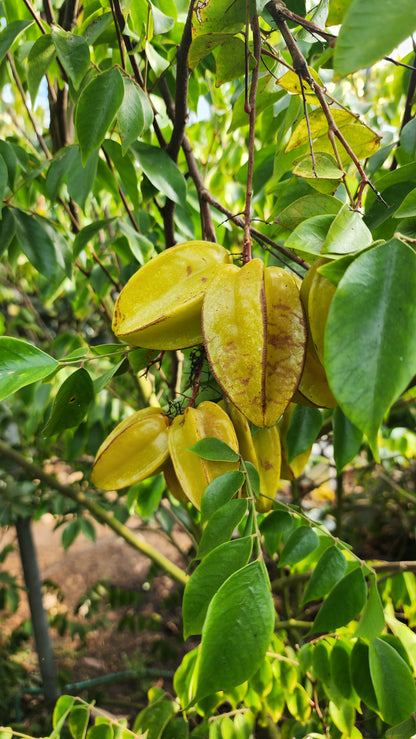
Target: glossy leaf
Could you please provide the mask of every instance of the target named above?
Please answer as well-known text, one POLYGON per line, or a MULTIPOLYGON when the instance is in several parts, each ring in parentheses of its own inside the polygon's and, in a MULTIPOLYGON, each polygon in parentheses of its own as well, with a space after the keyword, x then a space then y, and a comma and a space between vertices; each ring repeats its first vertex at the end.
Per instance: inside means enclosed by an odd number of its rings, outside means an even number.
POLYGON ((293 531, 286 542, 281 553, 279 561, 279 566, 291 565, 303 560, 318 547, 319 541, 317 533, 310 526, 300 526, 293 531))
POLYGON ((413 739, 416 733, 416 718, 413 712, 411 717, 397 725, 388 729, 385 735, 387 739, 413 739))
POLYGON ((145 174, 156 189, 175 202, 184 205, 186 198, 186 184, 184 176, 179 169, 166 152, 152 145, 141 142, 136 142, 132 145, 135 156, 140 166, 145 174))
POLYGON ((206 437, 201 439, 187 449, 203 459, 212 461, 235 462, 239 460, 239 454, 234 451, 233 449, 220 439, 213 437, 206 437))
POLYGON ((317 600, 326 595, 341 579, 344 576, 347 564, 345 557, 341 550, 338 547, 332 546, 324 551, 317 564, 308 583, 302 602, 307 603, 313 600, 317 600))
POLYGON ((0 64, 2 63, 6 55, 13 43, 23 32, 27 28, 32 25, 33 21, 23 20, 14 20, 7 25, 0 33, 0 64))
POLYGON ((196 692, 197 701, 218 690, 229 690, 242 683, 255 673, 262 663, 273 632, 275 616, 269 581, 263 562, 258 560, 240 569, 228 578, 213 597, 209 606, 203 629, 196 692))
POLYGON ((48 70, 50 65, 55 58, 56 52, 54 43, 50 34, 44 34, 35 41, 29 53, 27 61, 27 80, 29 92, 33 106, 34 106, 39 87, 42 79, 48 70))
POLYGON ((55 27, 52 31, 52 39, 54 43, 58 57, 68 77, 71 81, 75 90, 78 90, 82 81, 90 66, 90 54, 88 44, 83 37, 60 29, 55 27))
POLYGON ((413 676, 407 664, 393 647, 384 640, 377 638, 370 642, 369 649, 369 660, 371 676, 376 694, 380 712, 384 721, 390 724, 396 724, 408 718, 410 714, 416 711, 416 688, 413 676))
POLYGON ((281 211, 275 221, 283 227, 292 231, 301 223, 306 220, 315 216, 324 215, 336 215, 342 206, 341 201, 329 195, 316 193, 316 194, 304 196, 296 200, 281 211))
POLYGON ((414 159, 416 155, 416 118, 411 118, 402 129, 400 133, 400 145, 405 152, 407 154, 414 159))
POLYGON ((75 705, 72 709, 68 717, 67 724, 68 722, 68 727, 74 739, 81 739, 85 736, 89 722, 90 713, 88 707, 83 705, 75 705))
POLYGON ((73 427, 79 426, 87 411, 88 407, 94 396, 93 385, 90 375, 84 368, 80 368, 71 374, 60 387, 56 396, 49 419, 42 432, 43 435, 47 437, 73 427))
POLYGON ((206 556, 210 552, 217 547, 230 539, 234 531, 244 516, 247 510, 247 499, 235 499, 229 501, 220 507, 210 518, 203 532, 199 545, 197 553, 197 558, 199 559, 206 556))
POLYGON ((74 146, 71 152, 71 156, 68 163, 68 167, 66 171, 66 178, 69 195, 84 211, 87 199, 90 195, 96 177, 98 161, 98 150, 92 153, 83 164, 80 150, 78 146, 74 146))
POLYGON ((26 341, 4 336, 0 336, 0 402, 21 388, 25 386, 45 378, 53 372, 58 367, 58 362, 52 357, 26 341))
POLYGON ((82 160, 84 165, 90 155, 102 144, 103 140, 121 105, 124 94, 124 86, 122 77, 118 69, 112 68, 97 75, 82 91, 75 111, 75 127, 82 154, 82 160), (90 115, 93 110, 95 115, 90 115))
MULTIPOLYGON (((196 4, 193 11, 192 22, 192 26, 193 36, 212 33, 221 32, 235 33, 241 30, 245 27, 246 20, 247 6, 246 0, 210 0, 210 2, 196 4)), ((250 3, 250 12, 253 13, 255 9, 255 3, 251 0, 250 3)))
POLYGON ((359 0, 353 0, 346 13, 337 40, 334 56, 334 72, 336 76, 343 76, 370 66, 387 55, 416 29, 416 7, 413 0, 401 0, 398 4, 393 0, 386 0, 381 4, 376 0, 366 0, 365 5, 359 0))
POLYGON ((330 592, 323 604, 315 619, 310 633, 329 632, 347 624, 359 614, 365 605, 367 589, 363 573, 359 566, 341 579, 330 592))
MULTIPOLYGON (((225 43, 222 43, 219 49, 216 61, 216 86, 220 86, 226 82, 237 78, 245 73, 246 57, 246 51, 244 41, 238 37, 230 36, 225 43)), ((255 67, 255 61, 252 55, 248 56, 248 64, 249 68, 255 67)), ((198 37, 201 39, 207 37, 198 37)))
POLYGON ((355 426, 367 435, 374 454, 377 455, 377 435, 383 416, 413 377, 416 364, 416 305, 413 297, 416 293, 416 256, 413 250, 396 239, 364 252, 357 258, 347 270, 339 284, 330 308, 325 336, 325 366, 330 386, 344 412, 355 426))
POLYGON ((264 538, 265 546, 270 555, 273 555, 278 549, 283 534, 289 531, 294 525, 294 517, 289 513, 285 511, 280 511, 272 511, 260 522, 260 532, 264 538))
POLYGON ((341 179, 343 175, 343 170, 340 170, 335 160, 331 155, 324 153, 315 153, 313 161, 311 155, 308 155, 295 165, 293 169, 293 174, 303 178, 309 179, 314 178, 320 179, 337 180, 341 179))
POLYGON ((394 214, 394 218, 407 218, 416 216, 416 188, 408 193, 399 207, 394 214))
POLYGON ((322 426, 322 413, 319 409, 300 405, 295 405, 290 417, 288 429, 286 433, 285 440, 287 451, 287 460, 289 464, 296 457, 310 448, 315 441, 322 426))
POLYGON ((205 557, 192 574, 185 588, 183 599, 183 610, 184 638, 194 634, 201 634, 206 614, 210 601, 219 588, 233 572, 242 568, 247 564, 252 550, 252 537, 247 537, 226 542, 214 549, 205 557))
MULTIPOLYGON (((122 146, 122 153, 125 154, 130 144, 138 138, 142 132, 145 126, 145 117, 143 107, 143 94, 135 83, 129 77, 123 77, 124 93, 123 100, 118 112, 118 120, 120 131, 120 135, 122 146)), ((146 99, 146 104, 150 105, 146 99)))
POLYGON ((334 457, 338 475, 346 465, 358 454, 362 441, 363 434, 349 419, 343 412, 340 407, 334 409, 332 420, 334 435, 334 457))
POLYGON ((141 711, 135 720, 132 730, 136 733, 140 732, 146 736, 146 739, 161 739, 164 730, 174 713, 174 707, 171 701, 162 696, 158 699, 152 702, 141 711))
POLYGON ((350 699, 352 690, 352 686, 350 670, 350 656, 351 648, 348 647, 345 641, 339 639, 333 646, 330 653, 331 676, 336 688, 341 694, 343 698, 350 699))
POLYGON ((219 508, 236 495, 244 483, 244 474, 238 470, 232 470, 221 475, 210 482, 203 494, 201 502, 201 523, 206 522, 215 512, 219 508))
POLYGON ((369 645, 361 639, 357 639, 351 651, 351 677, 353 686, 358 695, 365 703, 368 707, 374 710, 378 710, 377 700, 370 672, 369 659, 369 645))
POLYGON ((286 247, 293 250, 298 253, 305 256, 305 258, 310 257, 315 258, 320 255, 329 229, 334 219, 333 214, 323 214, 313 216, 303 221, 296 226, 292 233, 286 241, 286 247))

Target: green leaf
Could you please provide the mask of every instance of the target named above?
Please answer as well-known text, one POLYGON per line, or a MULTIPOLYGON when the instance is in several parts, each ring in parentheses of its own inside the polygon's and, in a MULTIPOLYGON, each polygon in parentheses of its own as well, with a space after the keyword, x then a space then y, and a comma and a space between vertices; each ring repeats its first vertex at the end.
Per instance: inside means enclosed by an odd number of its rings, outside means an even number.
POLYGON ((247 499, 235 499, 227 502, 212 515, 204 530, 198 547, 197 558, 199 559, 205 556, 211 551, 223 543, 229 540, 235 529, 242 519, 246 512, 247 508, 247 499))
POLYGON ((331 676, 336 688, 344 698, 349 699, 351 698, 352 685, 350 671, 350 649, 345 642, 340 640, 336 642, 331 649, 330 656, 331 676))
POLYGON ((57 270, 57 261, 55 248, 51 239, 36 217, 28 214, 23 211, 14 208, 11 210, 15 223, 15 232, 18 243, 22 251, 33 266, 42 274, 46 276, 50 279, 53 278, 57 270))
MULTIPOLYGON (((216 65, 216 88, 227 82, 233 80, 245 74, 246 56, 246 50, 244 41, 238 37, 230 36, 225 43, 222 43, 217 54, 216 65)), ((255 61, 253 56, 249 53, 248 62, 248 66, 251 70, 255 65, 255 61)), ((206 37, 198 37, 201 39, 206 37)))
POLYGON ((416 7, 413 0, 383 0, 383 4, 376 0, 368 0, 364 3, 360 0, 353 0, 346 13, 338 36, 334 54, 334 74, 338 77, 344 76, 361 69, 367 68, 390 53, 394 48, 411 35, 416 28, 416 7))
POLYGON ((51 34, 44 34, 37 39, 30 50, 27 61, 27 80, 29 92, 33 107, 35 102, 41 80, 47 72, 51 63, 54 59, 56 54, 54 45, 51 34))
POLYGON ((192 635, 201 633, 210 601, 219 588, 232 573, 247 565, 252 549, 252 537, 247 537, 226 542, 213 550, 205 557, 192 574, 185 588, 183 599, 183 610, 184 640, 192 635))
POLYGON ((416 159, 416 119, 412 118, 403 128, 400 133, 400 145, 406 154, 408 154, 412 159, 416 159))
POLYGON ((25 386, 43 379, 52 373, 54 369, 58 366, 58 362, 53 358, 39 349, 23 340, 2 336, 0 339, 0 402, 21 388, 25 386))
POLYGON ((124 92, 124 86, 122 76, 117 69, 113 68, 97 75, 82 91, 75 112, 75 127, 82 154, 82 160, 84 165, 91 154, 100 147, 122 103, 124 92), (94 110, 94 115, 90 114, 94 110))
POLYGON ((413 739, 416 733, 416 718, 412 713, 412 716, 403 722, 387 730, 385 735, 387 739, 413 739))
POLYGON ((149 0, 149 4, 151 9, 153 21, 153 36, 169 32, 173 28, 175 24, 175 19, 165 14, 160 10, 149 0))
MULTIPOLYGON (((108 225, 114 222, 115 217, 94 221, 83 228, 76 234, 73 244, 73 253, 74 257, 78 256, 89 242, 98 234, 100 230, 105 230, 108 225)), ((92 347, 93 350, 97 347, 92 347)))
POLYGON ((44 436, 48 437, 67 429, 79 426, 85 415, 89 405, 94 396, 93 389, 93 384, 90 375, 84 368, 80 368, 71 374, 64 382, 59 389, 53 405, 50 417, 42 432, 44 436))
POLYGON ((52 719, 54 731, 51 736, 59 735, 59 730, 62 726, 73 706, 75 699, 74 697, 68 695, 64 695, 59 697, 57 702, 54 708, 53 713, 52 719))
POLYGON ((115 141, 108 139, 103 144, 104 150, 113 163, 116 174, 122 188, 129 197, 134 207, 138 209, 139 205, 138 189, 137 174, 132 160, 130 155, 123 155, 121 146, 115 141))
POLYGON ((88 726, 90 713, 88 707, 83 705, 77 705, 72 708, 67 721, 73 739, 84 739, 88 726))
POLYGON ((299 455, 311 448, 317 437, 322 425, 322 412, 317 408, 299 405, 296 405, 291 415, 288 428, 285 439, 287 450, 287 460, 289 464, 299 455))
POLYGON ((263 562, 257 560, 240 569, 228 578, 213 597, 209 606, 203 629, 195 700, 199 700, 219 690, 229 690, 242 683, 257 671, 263 661, 273 633, 275 617, 273 601, 271 596, 269 579, 263 562))
POLYGON ((324 215, 336 215, 342 206, 341 201, 329 195, 316 193, 299 198, 285 208, 280 213, 276 219, 276 223, 284 228, 292 231, 302 222, 315 216, 324 215))
POLYGON ((395 636, 399 638, 405 649, 414 671, 416 672, 416 635, 413 630, 393 616, 388 616, 386 620, 389 628, 395 636))
POLYGON ((319 538, 316 532, 310 526, 300 526, 299 528, 295 529, 286 542, 281 553, 279 561, 279 566, 294 564, 304 559, 319 546, 319 538))
POLYGON ((329 154, 316 152, 314 155, 314 162, 310 154, 300 160, 293 168, 293 174, 300 177, 308 179, 316 178, 319 179, 324 179, 337 180, 341 179, 344 173, 338 166, 333 156, 329 154))
POLYGON ((15 222, 12 213, 12 209, 8 207, 4 207, 2 211, 2 217, 0 221, 0 256, 6 251, 12 242, 15 235, 15 222))
POLYGON ((385 627, 385 619, 382 605, 378 589, 376 577, 374 577, 371 582, 368 599, 355 632, 353 636, 365 639, 373 639, 381 634, 385 627))
POLYGON ((416 366, 416 303, 413 298, 416 293, 416 256, 413 250, 396 238, 369 250, 358 256, 346 271, 339 284, 330 308, 325 336, 325 366, 330 386, 342 409, 354 425, 366 434, 374 454, 378 459, 377 442, 377 433, 385 413, 411 380, 416 366))
POLYGON ((29 26, 33 24, 33 21, 23 20, 16 20, 9 23, 0 33, 0 64, 2 63, 7 53, 18 36, 29 26))
POLYGON ((244 483, 245 479, 244 475, 241 471, 233 470, 219 476, 210 482, 203 494, 201 502, 201 523, 205 523, 215 512, 219 508, 236 495, 244 483))
POLYGON ((260 494, 260 478, 259 473, 256 467, 250 462, 246 460, 245 467, 247 471, 248 482, 252 492, 255 497, 259 498, 260 494))
POLYGON ((81 520, 78 518, 76 518, 68 524, 63 530, 61 540, 64 551, 67 551, 70 546, 81 532, 81 520))
POLYGON ((71 81, 75 90, 78 90, 83 79, 90 67, 90 54, 88 44, 83 37, 54 27, 51 35, 56 49, 57 55, 68 77, 71 81))
POLYGON ((334 457, 338 475, 346 465, 358 454, 362 441, 363 435, 361 431, 352 423, 338 406, 334 409, 332 418, 334 447, 334 457))
POLYGON ((215 437, 204 437, 187 449, 204 459, 214 461, 235 462, 239 460, 239 455, 223 441, 215 437))
POLYGON ((376 638, 369 644, 369 660, 371 676, 381 715, 385 723, 395 724, 405 720, 416 710, 416 688, 413 676, 407 664, 392 646, 380 638, 376 638))
POLYGON ((3 205, 3 198, 7 187, 8 181, 8 171, 7 166, 3 158, 0 155, 0 219, 1 217, 1 213, 3 205))
POLYGON ((334 219, 334 214, 315 215, 303 221, 297 225, 286 241, 286 248, 291 249, 300 254, 315 257, 321 254, 321 251, 331 224, 334 219))
POLYGON ((289 513, 285 511, 272 511, 260 522, 260 529, 262 536, 264 536, 265 547, 271 556, 277 551, 283 534, 290 530, 294 525, 294 517, 289 513))
POLYGON ((327 598, 324 602, 315 619, 310 633, 329 632, 347 624, 357 616, 365 605, 367 588, 362 569, 358 567, 345 576, 342 580, 338 582, 330 592, 327 598))
POLYGON ((394 214, 393 218, 405 218, 412 217, 416 216, 416 188, 410 192, 406 195, 404 199, 394 214))
POLYGON ((103 724, 97 724, 89 729, 86 736, 86 739, 113 739, 113 730, 111 726, 107 723, 103 724))
POLYGON ((124 93, 123 100, 118 112, 118 119, 123 157, 132 142, 138 138, 144 129, 145 120, 143 106, 143 97, 149 106, 147 99, 134 81, 127 77, 123 77, 124 93))
POLYGON ((330 226, 322 248, 322 253, 341 254, 353 253, 361 250, 372 244, 372 236, 370 231, 363 221, 361 214, 356 211, 353 211, 345 204, 338 213, 330 226))
POLYGON ((189 52, 188 63, 191 70, 195 69, 198 63, 214 49, 225 42, 231 41, 234 37, 232 34, 210 32, 194 38, 191 44, 189 52))
POLYGON ((335 546, 331 546, 323 553, 316 566, 308 583, 304 596, 302 600, 302 604, 319 599, 326 595, 341 579, 344 576, 347 564, 345 557, 341 550, 335 546))
MULTIPOLYGON (((247 8, 247 4, 246 0, 209 0, 209 2, 196 4, 194 8, 192 19, 192 28, 193 36, 218 32, 236 33, 244 28, 246 23, 247 8)), ((253 14, 256 8, 255 3, 251 0, 249 7, 249 14, 253 14)))
POLYGON ((357 639, 351 652, 351 676, 353 687, 362 701, 371 709, 377 711, 378 709, 377 699, 375 694, 370 672, 369 659, 369 647, 363 640, 357 639))
POLYGON ((143 171, 153 185, 162 193, 174 202, 185 206, 186 198, 186 184, 184 176, 166 152, 154 146, 141 142, 135 142, 132 146, 138 162, 143 171))
POLYGON ((174 714, 174 709, 172 701, 162 696, 158 700, 154 701, 143 709, 138 715, 134 723, 133 730, 136 734, 140 732, 146 734, 146 739, 161 739, 163 731, 174 714))
POLYGON ((78 146, 73 146, 72 152, 66 172, 66 177, 68 192, 71 198, 85 211, 86 200, 91 193, 94 183, 96 177, 99 153, 98 150, 93 152, 83 164, 80 150, 78 146))

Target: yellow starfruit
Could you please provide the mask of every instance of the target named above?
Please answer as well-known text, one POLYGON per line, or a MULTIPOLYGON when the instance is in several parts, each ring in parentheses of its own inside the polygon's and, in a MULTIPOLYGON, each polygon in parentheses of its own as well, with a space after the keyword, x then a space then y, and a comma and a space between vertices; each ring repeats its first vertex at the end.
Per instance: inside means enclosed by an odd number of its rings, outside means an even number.
POLYGON ((163 467, 163 473, 167 488, 173 497, 180 502, 185 503, 189 502, 187 497, 180 484, 175 472, 170 455, 163 467))
POLYGON ((321 364, 316 360, 311 352, 307 348, 305 363, 303 371, 298 388, 294 396, 293 400, 302 405, 306 405, 324 408, 336 408, 337 402, 329 387, 325 371, 321 364))
POLYGON ((276 423, 295 393, 302 373, 307 338, 305 317, 296 280, 289 271, 275 267, 265 267, 261 259, 254 259, 240 268, 234 265, 226 265, 216 274, 207 290, 203 304, 202 319, 204 342, 209 362, 214 375, 228 397, 251 422, 258 427, 269 427, 276 423))
POLYGON ((266 512, 272 508, 273 500, 277 490, 280 477, 281 463, 281 447, 279 434, 276 426, 256 430, 252 436, 248 420, 230 401, 219 403, 227 412, 231 419, 236 432, 241 457, 255 466, 259 474, 260 482, 260 498, 256 500, 256 509, 260 512, 266 512))
POLYGON ((91 475, 91 481, 95 486, 104 490, 118 490, 142 480, 158 472, 169 456, 168 443, 168 437, 169 417, 158 407, 149 407, 137 411, 117 425, 100 446, 95 458, 91 475))
POLYGON ((289 462, 288 463, 287 457, 286 436, 289 425, 291 415, 295 407, 296 403, 290 403, 279 422, 278 427, 281 443, 281 453, 282 457, 281 470, 281 478, 285 480, 295 480, 301 475, 310 457, 312 451, 312 447, 304 451, 289 462))
POLYGON ((330 307, 336 288, 325 276, 320 274, 318 270, 320 266, 328 262, 325 258, 319 258, 312 265, 305 276, 301 290, 301 295, 307 319, 309 334, 308 349, 315 359, 319 361, 322 366, 324 365, 324 339, 327 320, 330 307))
POLYGON ((189 347, 202 343, 201 318, 201 306, 206 289, 219 267, 231 261, 230 253, 223 247, 215 243, 200 241, 190 241, 174 246, 158 255, 138 270, 130 279, 119 295, 115 307, 113 319, 113 330, 116 335, 131 344, 150 349, 171 350, 189 347))
POLYGON ((208 484, 218 476, 228 471, 238 469, 239 463, 222 462, 205 460, 189 450, 189 447, 205 437, 215 437, 223 441, 238 454, 238 443, 235 431, 229 416, 216 404, 210 401, 204 401, 196 408, 188 407, 183 414, 176 417, 169 428, 168 439, 169 450, 175 473, 181 487, 187 497, 199 511, 200 507, 202 496, 208 484))

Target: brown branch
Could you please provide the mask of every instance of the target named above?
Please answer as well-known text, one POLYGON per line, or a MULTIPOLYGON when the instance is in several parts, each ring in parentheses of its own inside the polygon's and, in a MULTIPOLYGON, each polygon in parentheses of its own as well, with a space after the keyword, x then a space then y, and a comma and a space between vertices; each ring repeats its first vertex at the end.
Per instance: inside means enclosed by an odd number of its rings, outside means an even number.
POLYGON ((102 145, 101 149, 104 155, 107 164, 110 170, 116 179, 118 191, 124 207, 129 218, 135 230, 140 234, 140 229, 134 216, 127 202, 127 200, 117 179, 115 175, 114 169, 111 160, 104 147, 102 145))
MULTIPOLYGON (((244 213, 244 233, 243 264, 251 260, 251 248, 252 244, 250 228, 251 224, 251 205, 253 190, 254 157, 255 149, 256 98, 257 94, 261 55, 261 37, 258 16, 255 12, 251 22, 253 34, 253 49, 256 64, 252 74, 250 90, 248 101, 246 101, 246 111, 249 117, 248 163, 246 187, 246 195, 244 213)), ((248 74, 248 48, 246 51, 246 78, 248 74)))
POLYGON ((23 103, 37 139, 47 159, 51 159, 52 156, 39 130, 38 130, 36 122, 28 105, 25 93, 19 77, 12 57, 9 51, 7 53, 7 57, 12 73, 12 75, 19 91, 23 103))
POLYGON ((178 157, 188 117, 188 81, 189 77, 188 58, 189 49, 192 41, 192 18, 193 8, 195 0, 192 0, 190 3, 182 37, 176 56, 177 67, 176 72, 176 82, 173 125, 172 135, 166 150, 170 157, 176 162, 178 157))

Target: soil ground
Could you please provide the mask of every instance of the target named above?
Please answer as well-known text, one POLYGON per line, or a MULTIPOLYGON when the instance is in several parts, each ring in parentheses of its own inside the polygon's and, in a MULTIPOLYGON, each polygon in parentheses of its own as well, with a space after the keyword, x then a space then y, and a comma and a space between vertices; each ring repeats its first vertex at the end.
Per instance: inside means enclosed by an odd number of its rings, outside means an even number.
MULTIPOLYGON (((151 670, 153 674, 128 679, 118 679, 74 692, 87 700, 95 700, 97 706, 116 715, 133 719, 147 702, 147 691, 154 683, 171 693, 173 683, 166 675, 166 671, 174 672, 180 662, 182 655, 191 647, 183 642, 181 616, 181 588, 162 572, 152 572, 150 561, 105 527, 96 525, 96 540, 93 544, 80 534, 66 553, 61 546, 61 529, 54 530, 55 522, 52 516, 46 515, 32 527, 42 581, 48 583, 43 603, 51 616, 60 616, 86 627, 98 619, 109 619, 106 624, 93 629, 86 634, 85 642, 77 635, 72 639, 68 630, 61 636, 55 628, 51 630, 59 684, 64 689, 65 684, 91 680, 130 670, 151 670), (80 598, 99 581, 105 581, 104 598, 89 621, 84 616, 74 615, 80 598), (126 618, 137 625, 133 632, 128 628, 119 629, 120 618, 126 618), (111 608, 106 592, 114 594, 118 607, 111 608)), ((186 567, 179 551, 156 530, 140 531, 145 538, 178 565, 186 567)), ((23 689, 19 702, 23 723, 27 726, 33 715, 38 717, 42 701, 36 696, 25 694, 23 689)), ((8 619, 6 626, 7 632, 30 616, 26 595, 23 591, 18 611, 8 619)), ((34 645, 31 641, 24 662, 32 678, 31 687, 38 682, 39 669, 34 645)), ((4 567, 23 584, 20 558, 16 543, 15 551, 7 557, 4 567)), ((177 532, 174 539, 185 549, 189 543, 185 535, 177 532)), ((11 529, 0 541, 0 549, 14 537, 11 529)), ((132 529, 137 525, 137 519, 128 523, 132 529)), ((10 721, 15 721, 17 716, 10 716, 10 721)))

